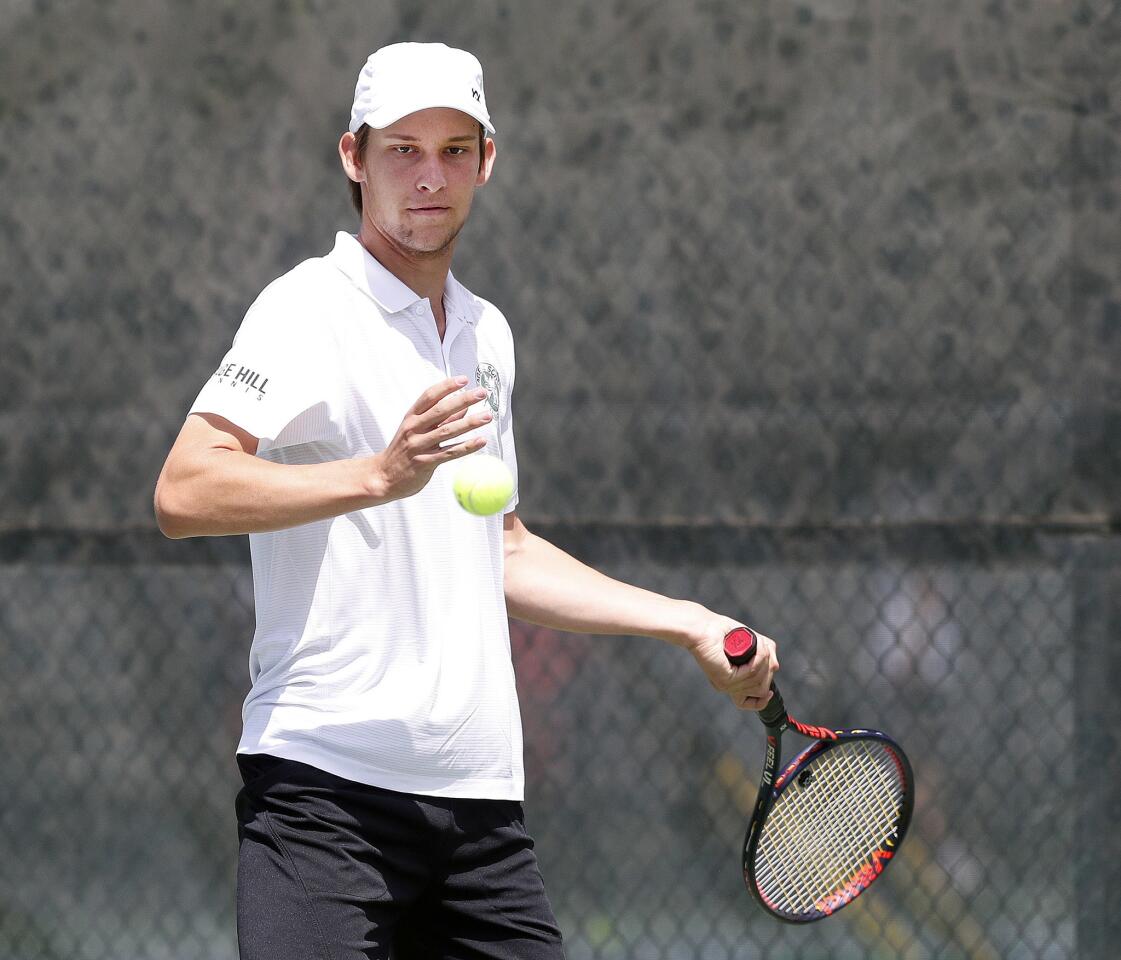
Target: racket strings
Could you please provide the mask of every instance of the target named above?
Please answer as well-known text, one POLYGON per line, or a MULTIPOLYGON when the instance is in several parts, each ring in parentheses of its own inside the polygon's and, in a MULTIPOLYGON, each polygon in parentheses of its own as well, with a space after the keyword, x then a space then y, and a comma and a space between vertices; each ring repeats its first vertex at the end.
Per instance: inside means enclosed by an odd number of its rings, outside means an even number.
MULTIPOLYGON (((757 873, 761 883, 782 891, 791 903, 786 907, 802 913, 844 883, 866 862, 871 850, 856 821, 859 816, 877 816, 875 806, 880 805, 880 817, 884 815, 883 803, 891 792, 883 790, 883 771, 870 758, 865 747, 846 763, 817 763, 813 772, 815 783, 795 786, 790 803, 777 802, 766 829, 771 835, 766 846, 760 848, 763 869, 757 873), (844 775, 863 778, 848 784, 841 778, 844 767, 844 775)), ((886 813, 894 819, 894 809, 886 813)))
POLYGON ((867 860, 869 853, 867 830, 859 830, 859 817, 890 817, 888 832, 899 807, 888 805, 891 789, 885 790, 884 770, 875 763, 866 747, 859 744, 852 757, 835 759, 846 762, 816 763, 812 771, 815 782, 802 787, 796 783, 787 803, 785 791, 780 797, 765 829, 771 834, 765 847, 761 846, 761 860, 766 860, 760 875, 763 884, 772 879, 777 889, 784 890, 796 907, 809 907, 849 879, 867 860), (850 784, 843 777, 857 777, 850 784))
POLYGON ((804 902, 811 904, 821 898, 823 890, 831 890, 836 887, 832 875, 839 868, 843 875, 849 865, 859 866, 869 852, 861 847, 861 838, 851 828, 851 824, 842 819, 854 814, 860 802, 855 790, 840 793, 841 810, 825 811, 822 797, 830 784, 818 784, 818 790, 814 792, 814 803, 808 804, 805 815, 817 828, 811 836, 801 838, 811 843, 817 856, 809 860, 789 858, 785 861, 785 880, 794 881, 804 902), (804 865, 809 867, 803 875, 798 875, 797 870, 804 865))
POLYGON ((787 912, 802 914, 817 912, 819 902, 851 881, 891 836, 902 812, 905 790, 896 761, 889 748, 878 741, 859 740, 843 743, 818 755, 778 797, 764 825, 756 857, 755 882, 766 899, 787 912))
POLYGON ((774 823, 783 842, 780 846, 774 880, 782 888, 797 894, 793 901, 798 907, 809 907, 849 879, 867 860, 869 853, 867 831, 860 830, 859 817, 894 816, 894 810, 884 810, 882 805, 889 792, 884 790, 883 770, 872 761, 866 748, 860 748, 845 763, 817 764, 813 772, 816 783, 796 787, 790 798, 794 803, 782 803, 782 819, 774 823), (842 775, 860 778, 848 783, 842 780, 842 775))

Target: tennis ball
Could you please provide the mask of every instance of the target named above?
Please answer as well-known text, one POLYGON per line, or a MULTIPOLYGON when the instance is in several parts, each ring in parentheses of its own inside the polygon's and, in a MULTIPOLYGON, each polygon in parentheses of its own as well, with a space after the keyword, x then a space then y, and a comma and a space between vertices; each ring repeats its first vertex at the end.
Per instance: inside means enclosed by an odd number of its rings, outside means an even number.
POLYGON ((514 484, 512 474, 501 459, 489 455, 476 453, 464 458, 456 473, 453 483, 453 489, 457 500, 462 508, 475 515, 484 516, 496 513, 504 508, 513 494, 514 484))

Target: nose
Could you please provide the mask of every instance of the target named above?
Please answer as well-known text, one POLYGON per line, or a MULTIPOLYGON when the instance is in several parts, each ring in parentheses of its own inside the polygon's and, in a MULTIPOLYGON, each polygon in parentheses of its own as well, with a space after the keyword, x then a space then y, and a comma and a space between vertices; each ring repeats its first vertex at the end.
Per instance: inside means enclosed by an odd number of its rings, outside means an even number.
POLYGON ((427 193, 435 193, 446 186, 447 181, 444 175, 438 158, 432 157, 423 167, 420 171, 416 185, 419 191, 427 193))

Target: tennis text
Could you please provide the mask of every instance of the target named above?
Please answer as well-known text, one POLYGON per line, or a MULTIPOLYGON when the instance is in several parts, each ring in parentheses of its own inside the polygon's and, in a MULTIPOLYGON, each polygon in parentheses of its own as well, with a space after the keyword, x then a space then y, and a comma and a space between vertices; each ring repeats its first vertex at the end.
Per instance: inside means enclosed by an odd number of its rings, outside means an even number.
POLYGON ((265 394, 265 387, 270 379, 247 367, 232 362, 222 364, 214 374, 220 384, 228 381, 232 387, 243 387, 246 393, 255 389, 258 395, 258 399, 265 394))

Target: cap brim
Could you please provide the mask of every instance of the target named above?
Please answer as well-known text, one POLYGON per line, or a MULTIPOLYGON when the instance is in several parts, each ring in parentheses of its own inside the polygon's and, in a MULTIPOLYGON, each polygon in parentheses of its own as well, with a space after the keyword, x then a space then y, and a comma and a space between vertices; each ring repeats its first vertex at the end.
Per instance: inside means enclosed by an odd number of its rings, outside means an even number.
POLYGON ((362 117, 358 122, 352 123, 351 132, 356 132, 363 123, 375 129, 383 129, 397 122, 405 117, 423 110, 441 108, 453 109, 466 114, 481 124, 489 134, 494 135, 496 131, 488 116, 462 103, 426 103, 392 111, 382 109, 369 112, 362 117))

